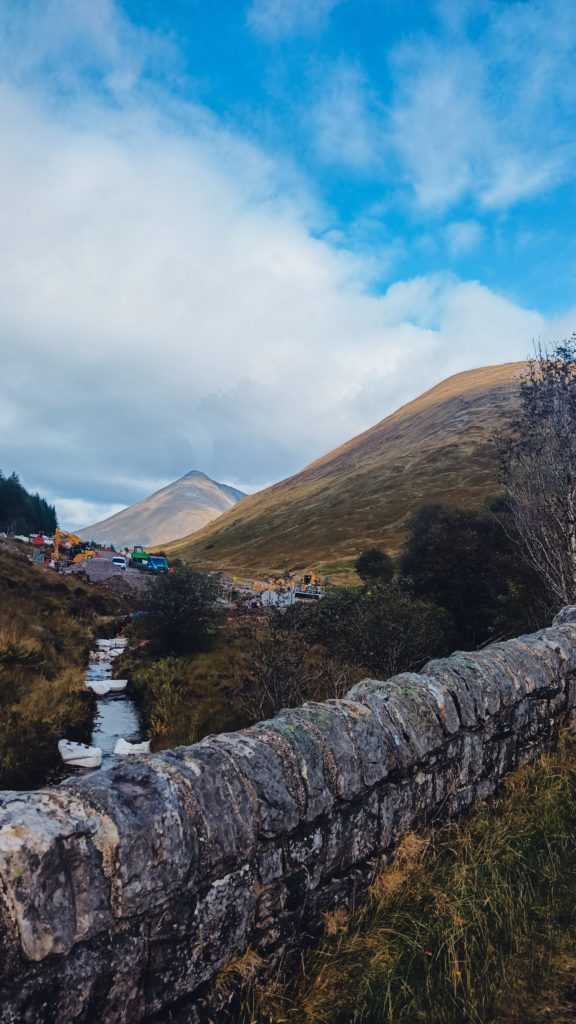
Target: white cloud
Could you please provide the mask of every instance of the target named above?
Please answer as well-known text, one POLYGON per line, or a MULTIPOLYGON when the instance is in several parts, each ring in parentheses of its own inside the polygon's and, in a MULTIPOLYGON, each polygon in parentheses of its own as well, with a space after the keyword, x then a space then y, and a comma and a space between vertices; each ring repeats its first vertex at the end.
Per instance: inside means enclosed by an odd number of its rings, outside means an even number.
POLYGON ((313 124, 316 148, 321 159, 326 162, 344 165, 356 170, 373 169, 380 161, 386 145, 383 135, 382 106, 371 92, 362 73, 356 68, 341 62, 332 68, 328 76, 323 76, 318 101, 307 115, 307 120, 313 124))
POLYGON ((409 187, 419 208, 438 214, 463 201, 473 200, 479 211, 502 210, 545 193, 572 178, 576 169, 576 145, 571 127, 576 109, 576 87, 571 69, 576 41, 576 7, 561 0, 550 0, 549 6, 530 1, 508 4, 446 0, 437 4, 444 30, 438 35, 415 34, 403 43, 385 50, 388 75, 381 77, 387 87, 379 93, 379 74, 370 80, 359 66, 349 67, 340 59, 323 65, 314 80, 316 92, 304 115, 320 158, 337 165, 370 171, 389 191, 409 187))
MULTIPOLYGON (((215 479, 249 481, 252 488, 284 476, 376 421, 450 372, 525 355, 533 335, 549 337, 554 325, 479 286, 441 275, 397 283, 382 297, 368 291, 372 266, 310 233, 310 198, 269 157, 222 127, 206 110, 163 100, 161 114, 136 77, 124 100, 110 107, 72 89, 64 106, 47 107, 35 93, 35 71, 28 69, 25 78, 0 86, 0 345, 2 352, 0 405, 11 431, 4 439, 2 469, 18 469, 27 485, 56 495, 62 520, 75 527, 102 517, 192 469, 202 469, 215 479)), ((107 44, 109 76, 123 67, 122 45, 107 44)))
POLYGON ((452 255, 456 257, 470 252, 480 245, 484 236, 484 228, 477 220, 467 220, 466 221, 454 222, 447 225, 446 230, 446 238, 449 250, 452 255))
POLYGON ((253 0, 247 15, 248 25, 259 35, 268 41, 274 42, 290 36, 304 34, 322 29, 325 25, 332 10, 344 0, 253 0))
POLYGON ((570 126, 576 104, 576 90, 570 69, 576 37, 576 9, 562 0, 552 0, 548 8, 529 0, 520 4, 462 4, 455 19, 455 6, 449 0, 439 5, 450 31, 444 38, 420 40, 397 50, 394 59, 395 94, 390 109, 395 148, 421 207, 442 210, 470 195, 485 209, 501 209, 540 194, 566 180, 573 174, 576 152, 570 126), (482 14, 485 28, 480 33, 475 20, 474 42, 469 42, 467 21, 482 14))
POLYGON ((125 506, 118 504, 102 504, 79 499, 74 499, 59 497, 54 498, 50 497, 50 503, 55 504, 59 527, 72 532, 82 529, 87 523, 95 523, 111 516, 122 510, 125 506))

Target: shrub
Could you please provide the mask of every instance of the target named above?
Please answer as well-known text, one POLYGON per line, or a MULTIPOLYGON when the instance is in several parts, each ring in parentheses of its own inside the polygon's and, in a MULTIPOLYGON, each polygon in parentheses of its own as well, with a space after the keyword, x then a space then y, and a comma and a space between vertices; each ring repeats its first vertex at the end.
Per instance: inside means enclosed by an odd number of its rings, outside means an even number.
POLYGON ((147 615, 143 621, 143 628, 154 649, 165 654, 183 654, 208 649, 215 632, 217 612, 216 600, 218 591, 216 582, 205 574, 179 566, 168 573, 150 581, 146 601, 147 615))
POLYGON ((354 564, 356 572, 361 579, 365 581, 378 581, 383 583, 387 583, 391 581, 394 575, 394 563, 390 556, 385 552, 379 548, 373 548, 363 552, 358 558, 354 564))

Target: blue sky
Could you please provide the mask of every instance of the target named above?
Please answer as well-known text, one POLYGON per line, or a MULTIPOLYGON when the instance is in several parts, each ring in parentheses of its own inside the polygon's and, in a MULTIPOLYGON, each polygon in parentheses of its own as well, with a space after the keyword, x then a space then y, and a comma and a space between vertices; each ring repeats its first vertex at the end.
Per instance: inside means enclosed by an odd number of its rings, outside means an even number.
POLYGON ((1 467, 57 500, 62 521, 76 527, 134 501, 192 468, 251 490, 289 474, 452 372, 525 357, 535 337, 547 341, 572 333, 576 322, 574 221, 576 166, 576 6, 567 0, 509 2, 480 0, 98 0, 5 0, 0 10, 0 194, 2 282, 0 286, 0 347, 4 369, 0 382, 1 467))

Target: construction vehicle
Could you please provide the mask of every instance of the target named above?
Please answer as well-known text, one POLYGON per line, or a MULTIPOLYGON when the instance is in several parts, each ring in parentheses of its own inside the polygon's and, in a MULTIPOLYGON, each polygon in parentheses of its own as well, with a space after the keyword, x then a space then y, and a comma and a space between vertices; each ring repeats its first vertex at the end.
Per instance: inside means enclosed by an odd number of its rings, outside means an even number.
POLYGON ((146 568, 149 557, 149 554, 144 549, 142 545, 135 545, 130 554, 130 566, 137 568, 146 568))
POLYGON ((307 573, 302 577, 294 579, 283 577, 271 578, 266 585, 258 582, 253 583, 253 589, 261 592, 262 605, 276 605, 282 607, 301 602, 311 603, 323 597, 326 589, 315 573, 307 573))
POLYGON ((70 554, 72 550, 77 547, 82 546, 83 542, 81 538, 71 533, 61 530, 57 527, 52 539, 53 547, 52 557, 56 562, 61 556, 60 547, 67 547, 67 553, 70 554))
POLYGON ((150 555, 148 559, 148 563, 147 567, 148 571, 160 572, 163 571, 168 571, 168 563, 166 557, 161 555, 150 555))
POLYGON ((74 564, 82 561, 91 559, 97 557, 97 553, 90 549, 87 549, 77 553, 72 560, 74 564))
POLYGON ((136 545, 130 554, 130 566, 143 570, 155 572, 168 570, 168 563, 165 555, 154 555, 145 551, 142 545, 136 545))

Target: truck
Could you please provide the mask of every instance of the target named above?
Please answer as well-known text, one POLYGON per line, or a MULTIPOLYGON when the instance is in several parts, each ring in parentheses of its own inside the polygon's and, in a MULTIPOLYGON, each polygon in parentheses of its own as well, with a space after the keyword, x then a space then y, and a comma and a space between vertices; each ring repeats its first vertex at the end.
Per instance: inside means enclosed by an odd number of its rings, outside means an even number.
POLYGON ((152 571, 156 572, 161 571, 168 571, 168 563, 165 556, 157 555, 149 555, 147 567, 148 571, 152 571))
POLYGON ((130 554, 130 565, 145 571, 150 571, 154 572, 163 571, 168 571, 168 563, 165 555, 154 555, 145 551, 142 545, 135 545, 130 554))

